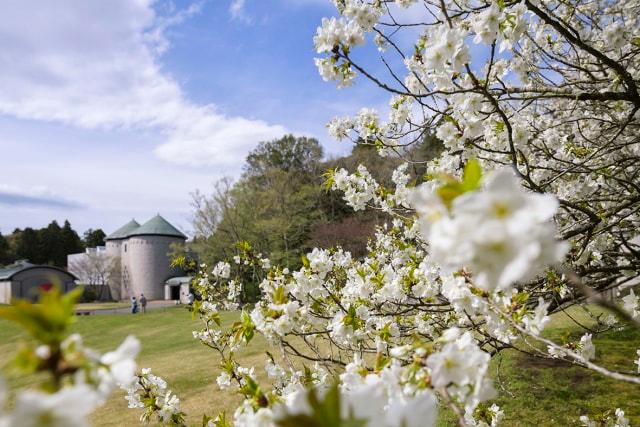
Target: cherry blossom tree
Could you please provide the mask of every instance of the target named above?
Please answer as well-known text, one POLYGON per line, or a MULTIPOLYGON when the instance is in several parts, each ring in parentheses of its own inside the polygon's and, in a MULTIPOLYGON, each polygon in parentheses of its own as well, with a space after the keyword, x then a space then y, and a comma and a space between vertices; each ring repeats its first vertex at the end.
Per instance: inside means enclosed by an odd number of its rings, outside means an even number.
MULTIPOLYGON (((237 425, 269 425, 301 414, 312 416, 318 407, 303 403, 320 399, 308 387, 327 391, 326 383, 337 379, 344 418, 366 419, 370 425, 425 425, 422 416, 386 420, 370 408, 403 406, 434 396, 452 407, 462 425, 494 425, 501 416, 499 407, 482 407, 495 393, 486 372, 490 357, 508 347, 546 358, 560 358, 619 380, 640 383, 640 377, 611 371, 593 362, 596 354, 590 332, 577 342, 560 345, 540 336, 551 314, 587 300, 607 307, 611 315, 597 317, 597 333, 621 324, 638 325, 638 299, 631 289, 638 275, 638 244, 633 242, 638 229, 639 123, 638 69, 640 4, 634 2, 550 1, 377 1, 337 0, 338 17, 323 19, 314 39, 320 76, 343 89, 365 78, 390 95, 388 118, 367 107, 352 117, 334 118, 327 126, 336 138, 375 146, 382 156, 406 154, 406 148, 434 134, 447 149, 427 165, 424 183, 410 184, 405 165, 394 172, 395 188, 382 188, 363 166, 354 171, 336 170, 328 174, 327 185, 340 192, 355 210, 380 209, 396 218, 377 232, 365 259, 356 260, 339 248, 311 252, 301 270, 292 272, 271 269, 262 285, 263 299, 232 331, 211 333, 209 317, 223 306, 200 308, 206 326, 199 337, 221 353, 227 369, 221 382, 227 387, 234 379, 248 399, 234 414, 237 425), (256 331, 280 346, 286 362, 283 367, 269 367, 274 396, 247 386, 256 380, 234 362, 235 347, 250 340, 256 331), (372 40, 384 67, 371 71, 358 61, 358 52, 372 40), (305 359, 314 367, 296 371, 295 360, 305 359), (623 298, 612 301, 601 295, 611 290, 623 298)), ((220 286, 221 280, 203 273, 203 289, 220 286)), ((618 422, 622 426, 625 412, 617 410, 618 422)))

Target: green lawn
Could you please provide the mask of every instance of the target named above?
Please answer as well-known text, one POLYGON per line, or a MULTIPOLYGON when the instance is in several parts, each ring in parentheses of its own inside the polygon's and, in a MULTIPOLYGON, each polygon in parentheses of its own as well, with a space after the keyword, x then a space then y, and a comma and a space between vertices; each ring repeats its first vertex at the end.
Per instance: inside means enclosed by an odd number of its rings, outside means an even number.
POLYGON ((130 303, 126 302, 96 302, 92 303, 80 303, 76 305, 76 310, 100 310, 107 309, 126 308, 130 307, 130 303))
MULTIPOLYGON (((633 427, 640 425, 640 386, 612 380, 580 367, 557 361, 535 358, 509 351, 502 354, 492 361, 492 368, 497 388, 501 392, 497 402, 505 411, 504 425, 535 426, 580 425, 577 420, 580 414, 597 413, 618 407, 624 410, 633 427)), ((593 340, 596 347, 596 357, 595 362, 611 369, 633 373, 638 367, 632 363, 637 358, 636 350, 640 348, 640 329, 627 329, 603 333, 593 340)), ((565 316, 557 314, 543 335, 558 342, 564 338, 577 341, 583 333, 565 316)), ((590 326, 590 320, 581 309, 577 308, 569 313, 583 325, 590 326)))
MULTIPOLYGON (((239 400, 235 394, 222 392, 217 389, 215 379, 219 371, 216 355, 192 338, 191 331, 199 326, 182 306, 152 311, 144 315, 121 314, 79 317, 74 329, 85 337, 87 345, 101 351, 113 350, 129 333, 138 336, 144 346, 139 359, 140 366, 152 367, 154 372, 166 379, 174 391, 181 397, 184 410, 190 415, 189 424, 198 425, 203 410, 212 415, 222 409, 231 409, 239 400)), ((496 402, 505 409, 506 417, 502 426, 537 426, 578 425, 577 417, 584 413, 622 407, 630 417, 633 425, 640 425, 640 387, 612 381, 578 367, 538 360, 513 352, 505 352, 492 361, 492 372, 500 394, 496 402)), ((631 364, 640 343, 640 331, 612 331, 595 339, 598 361, 606 366, 631 371, 636 367, 631 364)), ((135 425, 140 412, 126 408, 126 402, 119 393, 94 415, 93 424, 97 426, 135 425)), ((10 323, 0 320, 0 366, 6 366, 21 337, 19 331, 10 323)), ((255 365, 258 372, 262 371, 265 343, 258 337, 253 345, 240 356, 245 366, 255 365)), ((576 338, 580 336, 563 315, 555 317, 546 335, 556 338, 566 335, 576 338)), ((12 386, 29 385, 29 379, 20 378, 4 369, 4 373, 12 386)), ((442 426, 454 425, 447 412, 443 412, 440 422, 442 426)), ((237 313, 225 313, 222 320, 227 324, 235 320, 237 313)), ((587 323, 587 318, 574 309, 572 315, 587 323)))
MULTIPOLYGON (((183 306, 151 311, 144 315, 119 314, 109 315, 79 316, 74 329, 85 338, 85 344, 102 352, 114 349, 128 334, 135 334, 142 342, 142 351, 138 359, 140 366, 153 368, 153 372, 165 378, 183 402, 183 409, 192 416, 189 420, 190 424, 200 424, 203 410, 212 413, 220 409, 231 409, 240 399, 234 394, 220 392, 215 383, 219 370, 215 353, 201 344, 192 337, 191 331, 199 326, 197 322, 191 320, 191 315, 183 306)), ((123 394, 118 392, 105 406, 95 413, 92 425, 101 426, 138 425, 139 410, 129 410, 123 394)), ((20 340, 20 333, 14 325, 4 320, 0 320, 0 365, 5 368, 16 348, 16 342, 20 340)), ((262 354, 266 346, 257 338, 257 345, 242 354, 245 363, 262 367, 262 354)), ((29 384, 29 379, 21 378, 3 368, 3 373, 11 386, 23 386, 29 384)), ((225 313, 222 320, 228 324, 236 320, 237 313, 225 313)))

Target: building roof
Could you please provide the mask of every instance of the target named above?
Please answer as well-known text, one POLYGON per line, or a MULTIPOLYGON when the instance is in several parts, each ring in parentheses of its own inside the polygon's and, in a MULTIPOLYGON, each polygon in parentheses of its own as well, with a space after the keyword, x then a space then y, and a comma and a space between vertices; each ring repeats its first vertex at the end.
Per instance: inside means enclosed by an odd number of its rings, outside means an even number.
POLYGON ((66 274, 70 276, 75 280, 77 280, 76 276, 69 272, 60 268, 53 266, 32 264, 26 260, 20 260, 12 264, 0 269, 0 280, 11 280, 15 275, 19 273, 30 269, 41 268, 55 270, 66 274))
POLYGON ((187 237, 181 232, 161 216, 158 214, 142 225, 135 229, 129 232, 128 236, 149 235, 156 235, 176 237, 186 239, 187 237))
POLYGON ((124 239, 128 237, 132 231, 140 227, 140 224, 134 219, 133 219, 127 223, 106 237, 105 240, 115 240, 124 239))
POLYGON ((15 274, 33 265, 25 260, 20 260, 12 264, 7 266, 1 269, 0 270, 0 280, 7 280, 11 278, 15 274))
POLYGON ((180 276, 178 277, 173 277, 164 282, 166 283, 164 284, 171 286, 175 286, 185 284, 187 284, 191 282, 192 278, 191 276, 180 276))

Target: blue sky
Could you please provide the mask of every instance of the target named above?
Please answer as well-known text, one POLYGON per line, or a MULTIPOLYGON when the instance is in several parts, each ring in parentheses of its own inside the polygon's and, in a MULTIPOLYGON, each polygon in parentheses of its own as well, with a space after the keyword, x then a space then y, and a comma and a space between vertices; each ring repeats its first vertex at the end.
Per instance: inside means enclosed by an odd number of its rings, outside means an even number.
MULTIPOLYGON (((5 235, 17 227, 42 227, 52 220, 69 220, 78 231, 100 227, 109 233, 132 217, 142 222, 159 212, 185 231, 189 232, 190 192, 199 189, 205 191, 221 176, 236 176, 248 151, 262 140, 275 138, 287 132, 318 137, 329 156, 348 152, 351 146, 331 140, 323 126, 333 116, 350 114, 365 106, 380 107, 386 105, 387 95, 361 80, 351 89, 340 90, 320 78, 315 67, 312 38, 321 18, 335 13, 331 0, 214 0, 204 1, 96 0, 87 2, 31 0, 22 2, 4 2, 0 9, 0 145, 4 161, 0 173, 0 231, 5 235)), ((364 55, 365 62, 373 63, 374 56, 364 55)))

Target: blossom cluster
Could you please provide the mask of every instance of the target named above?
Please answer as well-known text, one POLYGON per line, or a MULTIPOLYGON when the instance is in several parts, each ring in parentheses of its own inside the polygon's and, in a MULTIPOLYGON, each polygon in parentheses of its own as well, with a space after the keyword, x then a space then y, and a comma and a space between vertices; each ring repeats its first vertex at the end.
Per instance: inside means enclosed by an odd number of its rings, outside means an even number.
POLYGON ((149 368, 145 368, 128 383, 121 386, 127 392, 126 399, 128 402, 128 407, 132 409, 140 408, 145 409, 140 418, 143 423, 149 423, 155 415, 156 422, 166 425, 181 425, 184 421, 184 414, 180 409, 180 399, 170 390, 168 390, 166 381, 159 377, 153 374, 149 368))
POLYGON ((435 262, 444 268, 455 271, 468 267, 477 286, 485 291, 506 290, 517 282, 531 280, 547 266, 562 261, 568 246, 557 241, 552 220, 559 206, 555 197, 527 192, 517 182, 511 171, 505 169, 494 172, 486 180, 486 186, 480 190, 464 194, 454 199, 449 210, 428 184, 424 184, 411 195, 411 203, 419 215, 419 225, 422 233, 428 241, 435 262))
POLYGON ((612 427, 630 427, 630 422, 625 416, 625 412, 619 408, 616 408, 614 414, 604 416, 602 420, 591 420, 588 416, 584 415, 580 416, 580 421, 583 427, 597 427, 601 426, 612 427))
POLYGON ((382 14, 381 8, 372 6, 366 2, 355 0, 347 0, 342 9, 343 18, 324 18, 314 38, 314 43, 317 53, 327 53, 331 56, 320 58, 316 58, 315 62, 323 79, 327 81, 332 80, 338 81, 338 87, 346 87, 352 84, 355 74, 348 61, 342 61, 341 56, 349 53, 350 48, 363 44, 365 40, 365 33, 372 31, 374 26, 382 14))
MULTIPOLYGON (((22 391, 17 395, 15 406, 11 413, 3 413, 4 400, 7 391, 0 377, 0 426, 6 427, 49 426, 67 426, 78 427, 89 426, 88 416, 97 408, 102 405, 118 386, 125 387, 133 383, 136 367, 135 359, 140 349, 140 342, 130 335, 116 350, 102 354, 84 346, 81 337, 77 334, 72 334, 60 344, 60 362, 66 366, 69 372, 73 372, 72 382, 52 392, 33 390, 22 391)), ((52 354, 50 347, 44 344, 35 349, 35 354, 44 363, 51 360, 52 354)))
POLYGON ((369 202, 376 198, 376 192, 378 185, 365 166, 360 165, 355 174, 350 174, 344 169, 338 169, 332 175, 332 190, 339 190, 344 192, 344 199, 350 207, 352 207, 355 211, 364 210, 369 202))

